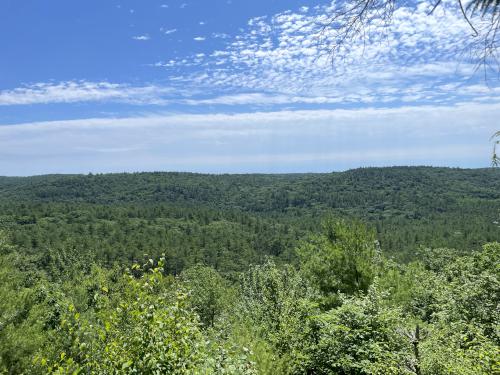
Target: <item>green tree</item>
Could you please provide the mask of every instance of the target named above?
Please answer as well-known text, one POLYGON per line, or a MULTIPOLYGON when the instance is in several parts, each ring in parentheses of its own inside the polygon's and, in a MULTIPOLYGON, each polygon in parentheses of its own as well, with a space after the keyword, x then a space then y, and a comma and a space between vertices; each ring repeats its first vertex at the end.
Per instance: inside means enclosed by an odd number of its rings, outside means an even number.
POLYGON ((207 327, 213 327, 217 318, 221 316, 225 310, 229 308, 232 302, 232 293, 231 287, 227 281, 212 267, 197 265, 182 272, 181 279, 190 296, 189 303, 195 310, 198 314, 203 324, 207 327))
POLYGON ((269 259, 264 265, 253 266, 248 271, 241 275, 239 301, 236 307, 236 313, 239 319, 239 323, 245 325, 259 344, 258 337, 263 339, 271 346, 268 350, 277 355, 272 360, 277 363, 284 357, 291 363, 301 360, 300 353, 297 349, 301 344, 305 334, 305 323, 308 318, 318 312, 317 307, 312 301, 314 296, 313 291, 306 280, 291 266, 278 267, 269 259))
POLYGON ((142 268, 136 264, 124 277, 124 289, 109 305, 97 312, 97 319, 90 319, 78 312, 72 303, 68 306, 55 337, 60 344, 49 357, 41 352, 36 363, 46 372, 56 374, 78 373, 103 374, 222 374, 233 368, 240 374, 253 374, 252 365, 246 356, 236 353, 233 357, 218 344, 210 344, 203 334, 198 317, 189 306, 187 292, 182 289, 177 289, 170 279, 163 276, 163 259, 156 265, 152 260, 142 268))
POLYGON ((351 297, 343 300, 341 306, 311 318, 308 338, 304 345, 304 355, 306 359, 301 367, 295 369, 294 373, 327 374, 378 374, 382 375, 401 374, 414 374, 414 360, 409 342, 403 334, 405 321, 399 309, 384 307, 382 301, 383 295, 372 285, 366 295, 361 297, 351 297))
POLYGON ((297 250, 301 269, 314 286, 318 288, 324 298, 323 303, 327 306, 334 302, 338 293, 353 294, 359 292, 366 292, 376 275, 380 253, 374 232, 359 223, 348 223, 344 221, 329 220, 324 223, 322 234, 314 237, 300 246, 297 250))

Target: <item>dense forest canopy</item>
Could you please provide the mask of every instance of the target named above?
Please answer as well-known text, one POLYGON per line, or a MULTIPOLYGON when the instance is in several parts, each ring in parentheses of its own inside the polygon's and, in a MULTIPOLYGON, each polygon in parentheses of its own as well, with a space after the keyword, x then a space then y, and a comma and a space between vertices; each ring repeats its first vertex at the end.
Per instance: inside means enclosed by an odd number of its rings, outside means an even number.
POLYGON ((29 177, 0 177, 0 373, 13 374, 171 374, 492 374, 500 372, 499 330, 500 282, 500 170, 415 167, 367 168, 327 174, 243 175, 208 175, 185 173, 151 173, 84 175, 53 175, 29 177))
POLYGON ((184 173, 152 173, 85 175, 54 175, 22 178, 6 177, 0 179, 0 219, 3 226, 12 228, 13 242, 26 249, 53 248, 93 249, 94 255, 111 263, 117 259, 132 261, 146 252, 157 257, 164 252, 172 255, 176 262, 194 264, 201 261, 222 270, 243 270, 249 263, 261 261, 264 255, 282 256, 289 261, 293 247, 307 233, 316 232, 322 220, 329 216, 362 220, 376 230, 383 251, 404 260, 409 260, 419 246, 441 247, 446 246, 461 249, 479 248, 482 244, 500 239, 500 231, 497 224, 500 205, 500 170, 488 169, 469 170, 419 167, 396 167, 392 168, 369 168, 327 174, 249 175, 207 175, 184 173))

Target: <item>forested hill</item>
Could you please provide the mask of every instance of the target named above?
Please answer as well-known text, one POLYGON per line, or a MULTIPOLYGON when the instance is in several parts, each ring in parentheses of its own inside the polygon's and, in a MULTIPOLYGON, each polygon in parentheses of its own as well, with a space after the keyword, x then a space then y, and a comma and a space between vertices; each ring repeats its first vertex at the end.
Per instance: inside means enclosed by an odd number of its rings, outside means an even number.
POLYGON ((155 255, 170 253, 175 272, 187 265, 202 262, 223 270, 242 270, 250 263, 259 262, 269 255, 290 259, 298 242, 309 234, 319 232, 321 221, 328 216, 359 219, 375 229, 383 250, 397 257, 409 259, 420 246, 475 249, 487 242, 500 240, 499 216, 500 208, 500 170, 490 169, 471 170, 423 167, 394 167, 390 168, 368 168, 328 174, 226 175, 209 175, 185 173, 145 173, 89 175, 52 175, 29 177, 0 177, 0 226, 9 228, 14 243, 30 253, 40 254, 40 248, 58 252, 76 248, 79 253, 89 251, 108 262, 133 260, 145 252, 155 255))
POLYGON ((286 211, 292 209, 331 209, 358 210, 363 213, 418 214, 455 210, 468 203, 483 205, 496 204, 500 196, 500 171, 493 169, 460 169, 417 167, 393 167, 389 168, 366 168, 327 174, 284 174, 210 175, 186 173, 151 173, 80 175, 48 175, 22 178, 18 177, 0 177, 0 199, 9 201, 54 202, 123 203, 187 203, 207 205, 212 207, 238 209, 254 212, 286 211))

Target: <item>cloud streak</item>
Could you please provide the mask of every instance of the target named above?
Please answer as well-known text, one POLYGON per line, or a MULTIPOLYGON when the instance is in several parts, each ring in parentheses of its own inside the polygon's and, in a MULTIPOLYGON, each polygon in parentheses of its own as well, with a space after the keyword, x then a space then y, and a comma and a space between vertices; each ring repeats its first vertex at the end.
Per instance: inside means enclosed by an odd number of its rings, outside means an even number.
POLYGON ((344 110, 283 111, 230 114, 170 115, 153 115, 125 118, 101 118, 30 123, 0 126, 0 175, 27 175, 41 173, 57 173, 153 170, 186 170, 204 172, 253 172, 330 171, 362 166, 406 164, 447 165, 471 167, 488 166, 491 149, 488 140, 495 129, 495 121, 500 115, 500 104, 469 103, 445 107, 433 106, 344 110))
POLYGON ((137 36, 133 36, 132 39, 139 41, 147 41, 151 39, 152 38, 148 35, 141 35, 137 36))
POLYGON ((56 83, 40 83, 29 85, 11 90, 6 90, 0 91, 0 106, 58 103, 92 102, 101 101, 117 101, 126 102, 132 104, 165 104, 161 97, 173 92, 172 88, 153 85, 141 86, 132 86, 125 84, 120 84, 105 82, 69 81, 56 83))

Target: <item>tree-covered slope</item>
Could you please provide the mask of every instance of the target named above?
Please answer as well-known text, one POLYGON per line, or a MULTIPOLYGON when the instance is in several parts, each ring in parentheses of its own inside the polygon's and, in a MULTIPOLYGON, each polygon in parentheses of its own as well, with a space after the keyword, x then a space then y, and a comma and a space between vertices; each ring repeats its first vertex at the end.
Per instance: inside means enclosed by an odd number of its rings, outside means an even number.
POLYGON ((8 199, 51 202, 55 201, 103 203, 136 202, 175 202, 205 204, 221 208, 239 208, 249 211, 281 211, 292 208, 315 208, 326 209, 337 208, 350 209, 354 208, 384 210, 391 209, 405 211, 424 209, 439 211, 448 209, 466 199, 485 202, 500 199, 500 171, 493 169, 478 169, 472 170, 420 167, 394 167, 390 168, 367 168, 327 174, 235 175, 209 175, 186 173, 150 173, 83 175, 50 175, 21 178, 15 177, 0 177, 0 199, 8 199))
POLYGON ((40 249, 50 248, 57 253, 65 251, 91 251, 99 260, 110 262, 136 259, 145 252, 155 255, 167 253, 173 260, 172 270, 179 271, 187 265, 203 262, 224 270, 240 270, 250 263, 259 263, 267 254, 290 260, 292 250, 307 233, 317 232, 321 221, 326 215, 360 219, 376 229, 383 250, 398 257, 409 259, 419 246, 450 247, 461 249, 479 248, 484 243, 500 239, 500 229, 497 222, 500 208, 500 171, 492 169, 469 170, 421 167, 395 167, 391 168, 369 168, 326 174, 240 175, 209 175, 185 173, 151 173, 84 175, 53 175, 29 177, 0 177, 0 219, 3 226, 11 228, 13 241, 30 253, 40 254, 40 249))

